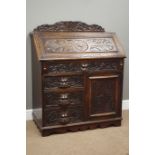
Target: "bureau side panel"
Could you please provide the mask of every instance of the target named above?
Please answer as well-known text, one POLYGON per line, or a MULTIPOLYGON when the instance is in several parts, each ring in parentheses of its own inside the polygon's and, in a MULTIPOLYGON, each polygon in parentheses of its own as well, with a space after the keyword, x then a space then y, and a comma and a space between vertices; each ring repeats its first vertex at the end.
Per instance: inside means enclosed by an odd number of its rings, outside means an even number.
POLYGON ((36 49, 34 45, 33 36, 31 36, 32 44, 32 78, 33 100, 33 118, 36 123, 40 126, 42 126, 42 90, 41 92, 42 88, 41 71, 41 62, 38 60, 36 52, 36 49))

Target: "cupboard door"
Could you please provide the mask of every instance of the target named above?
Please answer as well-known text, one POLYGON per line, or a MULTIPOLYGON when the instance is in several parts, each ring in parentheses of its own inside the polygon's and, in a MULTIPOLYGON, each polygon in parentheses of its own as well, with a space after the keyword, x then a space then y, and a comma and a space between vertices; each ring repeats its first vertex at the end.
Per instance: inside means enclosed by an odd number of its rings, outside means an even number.
POLYGON ((120 85, 121 85, 120 80, 120 76, 116 74, 117 75, 93 75, 88 76, 87 81, 87 96, 88 114, 88 118, 99 117, 115 116, 118 115, 120 113, 121 101, 120 99, 121 95, 120 90, 121 92, 120 85))

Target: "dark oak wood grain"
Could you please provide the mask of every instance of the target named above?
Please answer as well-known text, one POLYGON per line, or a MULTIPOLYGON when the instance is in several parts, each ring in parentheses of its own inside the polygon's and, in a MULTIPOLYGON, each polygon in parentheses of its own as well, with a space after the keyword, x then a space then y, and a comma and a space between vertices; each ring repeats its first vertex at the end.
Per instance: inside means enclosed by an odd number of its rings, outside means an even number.
POLYGON ((125 56, 124 51, 115 33, 107 33, 101 26, 95 25, 90 25, 80 22, 61 22, 51 25, 41 25, 36 28, 31 35, 32 41, 32 49, 33 89, 33 118, 43 137, 55 133, 62 133, 70 131, 75 131, 107 127, 112 125, 117 126, 121 125, 122 113, 122 104, 123 72, 124 60, 125 56))

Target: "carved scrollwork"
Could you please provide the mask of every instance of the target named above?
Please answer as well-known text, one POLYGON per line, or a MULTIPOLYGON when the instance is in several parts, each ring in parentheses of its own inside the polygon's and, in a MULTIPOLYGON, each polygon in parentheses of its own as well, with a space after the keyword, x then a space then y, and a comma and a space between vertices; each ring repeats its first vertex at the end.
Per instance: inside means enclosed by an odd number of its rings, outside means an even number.
MULTIPOLYGON (((50 72, 54 73, 69 72, 79 72, 87 70, 90 71, 96 71, 113 70, 119 70, 120 66, 118 62, 116 61, 111 62, 107 61, 101 62, 103 61, 92 61, 92 62, 77 64, 79 63, 74 63, 60 64, 62 63, 58 64, 55 64, 49 65, 47 69, 49 73, 50 72)), ((69 81, 73 84, 75 82, 71 82, 72 80, 75 81, 76 85, 81 84, 79 83, 83 84, 81 80, 80 81, 80 77, 79 80, 75 78, 75 79, 74 79, 71 78, 67 80, 69 81)))
POLYGON ((50 72, 56 73, 67 72, 80 72, 81 70, 80 66, 81 68, 80 64, 74 63, 68 63, 64 64, 62 63, 58 63, 60 64, 55 64, 49 65, 47 70, 50 72))
POLYGON ((60 119, 60 123, 64 125, 65 124, 69 123, 70 122, 70 118, 68 117, 61 117, 60 119))
POLYGON ((83 78, 79 76, 73 76, 71 77, 49 77, 45 78, 45 89, 52 88, 56 88, 54 87, 61 88, 76 87, 82 87, 83 85, 83 78))
POLYGON ((99 62, 98 61, 90 63, 88 67, 87 66, 88 71, 97 71, 112 70, 118 70, 119 69, 119 65, 118 62, 105 62, 107 61, 103 62, 99 62))
POLYGON ((51 53, 72 52, 105 52, 103 53, 110 52, 117 52, 116 46, 115 45, 112 39, 113 38, 95 38, 93 39, 49 39, 45 41, 45 52, 47 53, 51 53))
POLYGON ((70 122, 75 123, 73 122, 78 122, 82 121, 84 116, 83 117, 84 114, 83 107, 74 107, 76 108, 71 108, 69 111, 71 118, 70 117, 70 122))
POLYGON ((46 105, 51 106, 60 107, 64 105, 64 106, 73 105, 80 105, 82 104, 83 96, 81 92, 76 93, 63 94, 51 93, 46 93, 45 96, 46 101, 46 105))
POLYGON ((56 112, 58 111, 52 111, 48 113, 47 112, 46 118, 47 116, 46 120, 48 124, 57 124, 57 120, 59 116, 60 115, 56 112))
POLYGON ((56 109, 50 110, 46 112, 46 124, 49 125, 49 124, 54 125, 60 124, 64 125, 68 123, 70 123, 79 122, 83 120, 83 118, 84 112, 82 107, 80 106, 76 106, 74 107, 70 107, 64 110, 63 108, 61 109, 56 109))
POLYGON ((72 21, 61 21, 63 22, 58 22, 52 25, 45 24, 43 25, 38 26, 35 30, 34 28, 34 31, 43 31, 58 32, 103 32, 105 31, 104 28, 103 28, 100 26, 95 24, 91 25, 86 24, 86 23, 75 21, 76 22, 72 21))

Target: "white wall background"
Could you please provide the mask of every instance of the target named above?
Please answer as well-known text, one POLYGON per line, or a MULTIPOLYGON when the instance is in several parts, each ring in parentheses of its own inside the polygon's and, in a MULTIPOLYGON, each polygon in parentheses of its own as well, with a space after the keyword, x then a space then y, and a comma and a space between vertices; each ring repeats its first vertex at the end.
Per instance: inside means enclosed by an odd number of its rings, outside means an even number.
POLYGON ((96 24, 100 25, 105 28, 106 31, 116 32, 123 45, 126 52, 127 57, 125 61, 124 82, 123 99, 129 99, 129 78, 128 56, 129 50, 129 11, 128 0, 27 0, 27 18, 26 16, 27 24, 26 28, 27 36, 26 40, 27 42, 27 47, 26 52, 27 60, 26 58, 27 64, 26 70, 27 72, 27 95, 26 93, 27 101, 27 109, 32 108, 32 85, 31 62, 31 44, 30 40, 29 33, 32 32, 35 27, 42 24, 52 24, 59 21, 80 21, 85 22, 89 24, 96 24))

